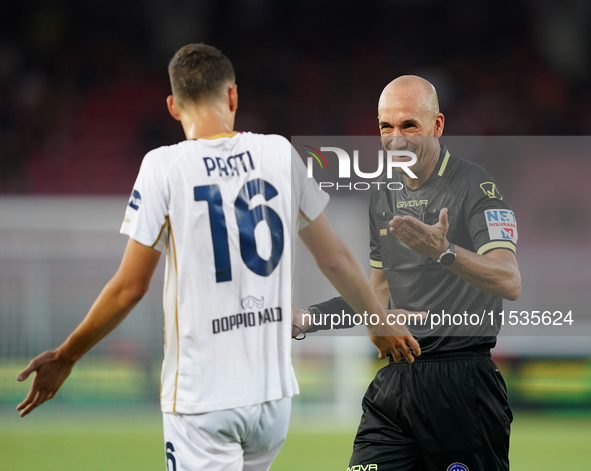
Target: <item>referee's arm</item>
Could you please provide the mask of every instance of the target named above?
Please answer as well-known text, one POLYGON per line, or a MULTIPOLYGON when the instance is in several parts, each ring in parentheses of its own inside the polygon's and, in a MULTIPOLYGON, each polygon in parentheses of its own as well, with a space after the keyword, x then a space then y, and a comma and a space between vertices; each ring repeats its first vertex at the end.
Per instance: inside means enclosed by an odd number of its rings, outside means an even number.
MULTIPOLYGON (((310 306, 306 309, 300 309, 294 308, 294 315, 299 320, 295 323, 308 333, 312 333, 324 330, 336 330, 353 328, 357 326, 352 321, 352 317, 358 312, 363 312, 354 309, 344 298, 339 296, 310 306), (341 316, 337 324, 323 322, 323 316, 327 315, 334 316, 341 316), (304 322, 304 313, 310 319, 310 323, 304 322)), ((382 269, 371 268, 369 284, 377 299, 380 306, 387 310, 390 293, 387 279, 382 269)), ((406 311, 398 310, 402 313, 407 313, 406 311)))
MULTIPOLYGON (((513 252, 507 249, 494 249, 483 255, 476 254, 460 247, 456 246, 456 260, 446 268, 483 292, 513 301, 517 299, 521 292, 521 278, 516 258, 513 252)), ((436 259, 450 247, 446 235, 449 227, 447 209, 443 208, 440 213, 438 223, 432 226, 425 224, 410 216, 395 216, 390 222, 390 231, 399 239, 417 253, 436 259)))
POLYGON ((456 246, 456 261, 447 267, 451 272, 457 275, 478 289, 489 294, 514 301, 519 298, 521 291, 521 280, 519 268, 514 253, 506 249, 493 249, 482 256, 462 248, 456 246))
POLYGON ((369 282, 380 304, 387 309, 390 292, 388 282, 383 269, 371 268, 370 278, 369 282))

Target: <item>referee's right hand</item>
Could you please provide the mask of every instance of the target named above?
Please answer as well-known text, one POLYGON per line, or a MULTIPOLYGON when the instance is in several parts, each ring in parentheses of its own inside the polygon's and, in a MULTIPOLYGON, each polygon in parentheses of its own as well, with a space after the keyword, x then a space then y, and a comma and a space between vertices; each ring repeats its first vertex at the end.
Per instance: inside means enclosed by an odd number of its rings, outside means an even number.
MULTIPOLYGON (((388 323, 384 325, 372 326, 368 326, 371 341, 378 348, 380 360, 386 358, 390 352, 396 362, 400 362, 402 354, 409 363, 414 362, 414 357, 421 355, 420 345, 416 339, 411 334, 406 325, 399 323, 392 325, 388 323)), ((424 312, 414 313, 401 309, 387 311, 389 317, 394 316, 397 320, 400 316, 404 316, 407 320, 411 318, 411 314, 423 318, 428 314, 424 312)))

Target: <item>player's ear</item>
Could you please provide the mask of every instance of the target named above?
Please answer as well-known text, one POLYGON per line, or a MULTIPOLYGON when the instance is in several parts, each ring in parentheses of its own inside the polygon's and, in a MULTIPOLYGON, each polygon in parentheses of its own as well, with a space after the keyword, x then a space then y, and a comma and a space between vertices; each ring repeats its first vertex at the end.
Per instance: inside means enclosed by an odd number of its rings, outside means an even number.
POLYGON ((175 120, 179 121, 181 120, 179 111, 175 102, 173 95, 169 95, 166 100, 169 113, 175 120))
POLYGON ((438 139, 442 135, 444 127, 444 123, 445 119, 443 114, 441 113, 437 113, 435 120, 435 130, 434 134, 438 139))
POLYGON ((229 96, 229 103, 230 111, 232 112, 236 112, 238 104, 238 99, 237 84, 234 84, 229 90, 228 92, 229 96))

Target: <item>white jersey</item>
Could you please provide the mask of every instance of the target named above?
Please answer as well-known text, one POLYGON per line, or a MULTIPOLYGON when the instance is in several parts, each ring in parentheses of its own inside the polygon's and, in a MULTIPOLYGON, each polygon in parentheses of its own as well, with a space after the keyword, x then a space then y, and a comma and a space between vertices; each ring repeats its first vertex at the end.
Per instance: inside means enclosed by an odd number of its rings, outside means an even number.
POLYGON ((297 238, 297 233, 308 225, 309 222, 313 221, 321 215, 329 200, 329 195, 318 187, 318 183, 312 178, 308 178, 306 172, 306 168, 302 160, 295 150, 292 147, 291 180, 292 191, 291 206, 291 218, 293 231, 292 238, 292 260, 295 265, 295 245, 297 238))
POLYGON ((165 353, 162 372, 161 401, 163 411, 191 414, 234 408, 289 397, 299 392, 291 363, 291 237, 290 142, 281 136, 246 133, 233 133, 210 139, 190 140, 151 151, 143 160, 121 231, 142 244, 167 253, 164 293, 165 330, 165 353))

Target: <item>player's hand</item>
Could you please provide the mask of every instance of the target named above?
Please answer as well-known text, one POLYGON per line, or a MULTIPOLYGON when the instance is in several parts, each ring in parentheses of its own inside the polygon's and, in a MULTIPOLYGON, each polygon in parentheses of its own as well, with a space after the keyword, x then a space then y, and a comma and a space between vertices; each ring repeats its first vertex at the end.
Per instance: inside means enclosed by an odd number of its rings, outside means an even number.
MULTIPOLYGON (((379 351, 379 358, 384 360, 390 351, 396 363, 400 361, 403 355, 409 363, 414 362, 414 357, 421 355, 420 345, 410 332, 406 325, 400 324, 389 325, 385 325, 368 327, 370 338, 379 351)), ((402 309, 388 310, 387 312, 389 316, 395 316, 396 319, 400 319, 400 316, 404 316, 408 322, 410 318, 409 316, 410 312, 402 309)), ((411 314, 418 315, 422 319, 426 317, 428 313, 420 312, 411 314)))
POLYGON ((17 380, 21 382, 24 381, 35 371, 36 373, 27 397, 15 408, 20 412, 20 416, 24 417, 37 407, 48 400, 53 398, 63 383, 69 375, 75 363, 60 357, 56 351, 46 351, 33 359, 25 369, 17 375, 17 380))
MULTIPOLYGON (((294 338, 301 339, 299 338, 310 326, 310 321, 308 321, 307 316, 304 318, 303 314, 311 314, 307 309, 300 309, 292 306, 292 339, 294 338)), ((302 339, 306 337, 303 334, 302 339)))
POLYGON ((391 232, 401 241, 414 251, 420 254, 434 259, 438 259, 440 255, 450 247, 446 237, 449 226, 448 219, 448 211, 446 207, 440 211, 438 223, 431 226, 422 222, 411 216, 395 216, 389 223, 391 232))

